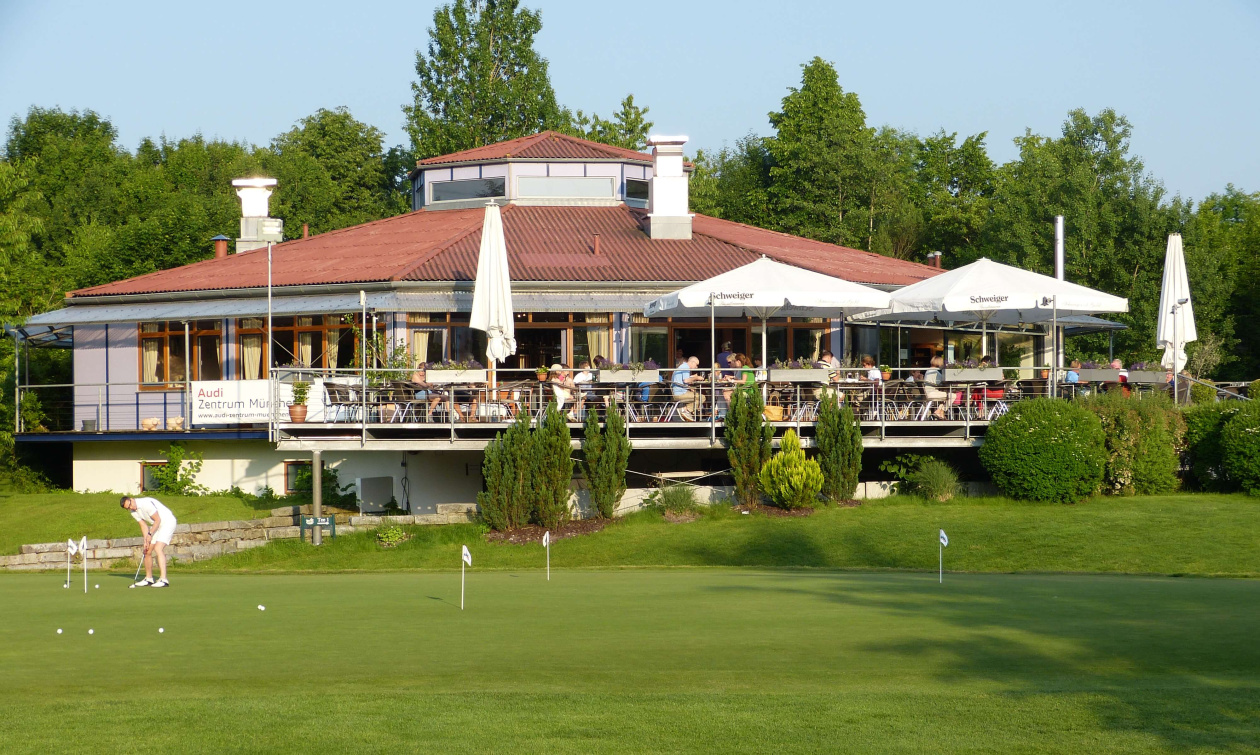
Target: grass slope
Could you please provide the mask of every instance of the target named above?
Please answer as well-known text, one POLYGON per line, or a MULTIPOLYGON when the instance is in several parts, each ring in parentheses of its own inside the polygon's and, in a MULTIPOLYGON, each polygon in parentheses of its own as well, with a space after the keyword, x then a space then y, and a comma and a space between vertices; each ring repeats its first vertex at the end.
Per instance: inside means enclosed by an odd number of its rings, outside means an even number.
MULTIPOLYGON (((1179 496, 1136 498, 1096 498, 1076 506, 1026 504, 1002 499, 961 499, 948 504, 929 504, 914 498, 885 499, 850 509, 824 509, 807 518, 768 518, 763 516, 711 515, 687 524, 670 524, 652 510, 633 515, 597 534, 558 541, 552 547, 553 567, 684 566, 812 567, 854 569, 937 569, 937 529, 944 528, 952 540, 944 555, 947 570, 979 572, 1098 572, 1185 575, 1260 575, 1260 502, 1248 496, 1179 496)), ((444 569, 458 567, 460 544, 468 544, 479 570, 535 568, 544 561, 541 547, 485 543, 478 526, 412 527, 413 539, 391 550, 380 550, 369 532, 327 540, 320 550, 295 541, 279 541, 260 548, 177 569, 200 571, 304 571, 444 569)))
MULTIPOLYGON (((134 520, 118 506, 120 496, 116 494, 85 494, 60 492, 43 494, 0 494, 0 555, 16 554, 22 544, 62 541, 87 535, 89 539, 139 536, 139 530, 134 520)), ((183 523, 247 519, 269 516, 269 509, 261 510, 237 498, 228 496, 172 496, 160 495, 160 499, 174 512, 178 520, 183 523)), ((280 504, 268 504, 269 508, 280 504)))
POLYGON ((868 574, 704 570, 554 571, 548 584, 539 570, 482 572, 478 566, 468 574, 468 611, 459 611, 459 574, 451 572, 320 575, 185 575, 170 591, 126 590, 127 576, 108 576, 88 595, 62 590, 57 574, 0 579, 0 662, 5 682, 0 689, 0 741, 7 752, 90 751, 392 751, 588 753, 653 752, 1173 752, 1244 751, 1260 743, 1260 648, 1253 636, 1260 619, 1260 581, 1052 575, 960 575, 868 574))

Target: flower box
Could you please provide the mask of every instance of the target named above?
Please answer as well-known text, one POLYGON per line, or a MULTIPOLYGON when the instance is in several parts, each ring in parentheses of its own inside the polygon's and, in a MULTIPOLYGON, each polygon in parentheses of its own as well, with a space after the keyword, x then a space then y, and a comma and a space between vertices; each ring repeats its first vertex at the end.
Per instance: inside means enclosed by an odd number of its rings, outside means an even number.
POLYGON ((647 370, 599 369, 597 380, 601 383, 618 384, 657 383, 660 379, 660 370, 647 370))
POLYGON ((1119 382, 1120 371, 1116 369, 1080 369, 1078 372, 1078 378, 1079 382, 1088 383, 1102 383, 1109 382, 1114 383, 1119 382))
POLYGON ((1168 372, 1162 370, 1158 371, 1128 371, 1128 383, 1143 384, 1163 385, 1168 383, 1168 372))
POLYGON ((1003 380, 1003 372, 1001 368, 993 367, 989 368, 945 368, 944 373, 944 379, 948 382, 964 382, 997 381, 1003 380))
POLYGON ((770 368, 769 373, 769 382, 805 383, 828 383, 831 370, 823 368, 806 368, 798 369, 770 368))
POLYGON ((438 384, 487 383, 487 369, 443 369, 434 367, 427 370, 425 375, 428 383, 438 384))

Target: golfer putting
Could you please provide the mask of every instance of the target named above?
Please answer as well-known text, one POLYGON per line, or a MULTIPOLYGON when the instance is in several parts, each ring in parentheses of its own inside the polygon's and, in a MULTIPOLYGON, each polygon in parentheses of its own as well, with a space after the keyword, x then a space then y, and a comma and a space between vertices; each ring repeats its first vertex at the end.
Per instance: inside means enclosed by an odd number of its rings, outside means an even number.
POLYGON ((152 497, 123 497, 120 501, 120 506, 130 512, 132 517, 138 522, 144 539, 144 555, 145 579, 134 583, 131 587, 150 587, 161 588, 168 587, 166 557, 164 549, 170 543, 177 524, 175 516, 164 504, 152 497), (157 555, 160 576, 156 583, 153 579, 152 558, 155 550, 157 555))

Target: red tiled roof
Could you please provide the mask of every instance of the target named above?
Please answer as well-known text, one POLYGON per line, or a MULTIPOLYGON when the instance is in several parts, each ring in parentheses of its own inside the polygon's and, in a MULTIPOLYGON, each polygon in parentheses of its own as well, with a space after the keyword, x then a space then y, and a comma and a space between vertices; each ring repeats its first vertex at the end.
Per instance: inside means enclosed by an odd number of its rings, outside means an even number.
POLYGON ((596 160, 628 160, 651 163, 653 156, 632 150, 611 146, 567 135, 554 131, 546 131, 540 133, 417 161, 417 166, 428 166, 470 161, 501 159, 563 159, 596 160))
MULTIPOLYGON (((764 254, 779 261, 859 283, 906 285, 939 273, 929 266, 751 227, 702 215, 694 216, 692 240, 651 240, 639 226, 643 213, 621 205, 606 207, 506 206, 502 212, 512 280, 545 282, 626 281, 695 282, 736 268, 764 254), (593 235, 600 234, 601 254, 593 254, 593 235)), ((478 208, 458 210, 423 210, 274 246, 272 279, 275 286, 393 281, 472 281, 475 277, 484 210, 478 208)), ((266 285, 266 250, 255 250, 72 292, 73 297, 261 287, 266 285)))

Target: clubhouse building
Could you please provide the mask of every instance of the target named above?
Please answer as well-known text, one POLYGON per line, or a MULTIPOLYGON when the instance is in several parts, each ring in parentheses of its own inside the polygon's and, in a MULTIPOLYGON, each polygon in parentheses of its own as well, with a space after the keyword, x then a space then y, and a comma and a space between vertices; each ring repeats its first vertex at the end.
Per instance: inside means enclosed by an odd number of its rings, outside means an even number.
MULTIPOLYGON (((574 437, 580 440, 582 412, 624 406, 635 448, 631 466, 644 473, 723 469, 721 387, 711 387, 701 416, 686 422, 672 404, 668 380, 677 355, 698 356, 702 373, 725 342, 730 352, 760 355, 763 323, 757 317, 709 318, 646 318, 643 306, 657 297, 763 258, 888 291, 938 275, 940 264, 921 264, 690 213, 683 137, 653 137, 650 155, 547 132, 421 161, 411 174, 412 212, 327 233, 283 241, 281 222, 268 216, 271 178, 234 181, 244 209, 238 239, 216 238, 213 259, 68 293, 63 306, 10 329, 22 355, 30 348, 72 348, 73 384, 32 386, 19 370, 18 394, 35 394, 45 416, 38 427, 15 427, 20 442, 70 444, 75 490, 142 491, 163 450, 176 441, 205 455, 199 482, 210 489, 287 490, 314 449, 373 507, 390 499, 419 514, 443 503, 471 503, 479 490, 482 449, 507 422, 554 399, 568 399, 574 437), (517 353, 489 374, 472 360, 485 361, 485 334, 468 326, 487 202, 500 205, 512 284, 517 353), (591 370, 591 381, 580 390, 555 390, 555 365, 570 376, 596 357, 637 371, 632 381, 615 370, 591 370), (286 411, 296 381, 311 385, 307 417, 297 422, 286 411), (420 362, 432 365, 425 375, 412 374, 420 362)), ((895 374, 858 401, 869 445, 974 447, 990 415, 953 412, 943 420, 922 413, 923 397, 897 385, 938 356, 952 362, 990 353, 1021 368, 1049 364, 1044 326, 980 327, 961 323, 876 324, 815 317, 769 319, 765 334, 770 360, 813 362, 829 350, 848 367, 868 354, 895 374)), ((811 434, 810 390, 787 380, 768 391, 783 405, 779 421, 811 434)))

